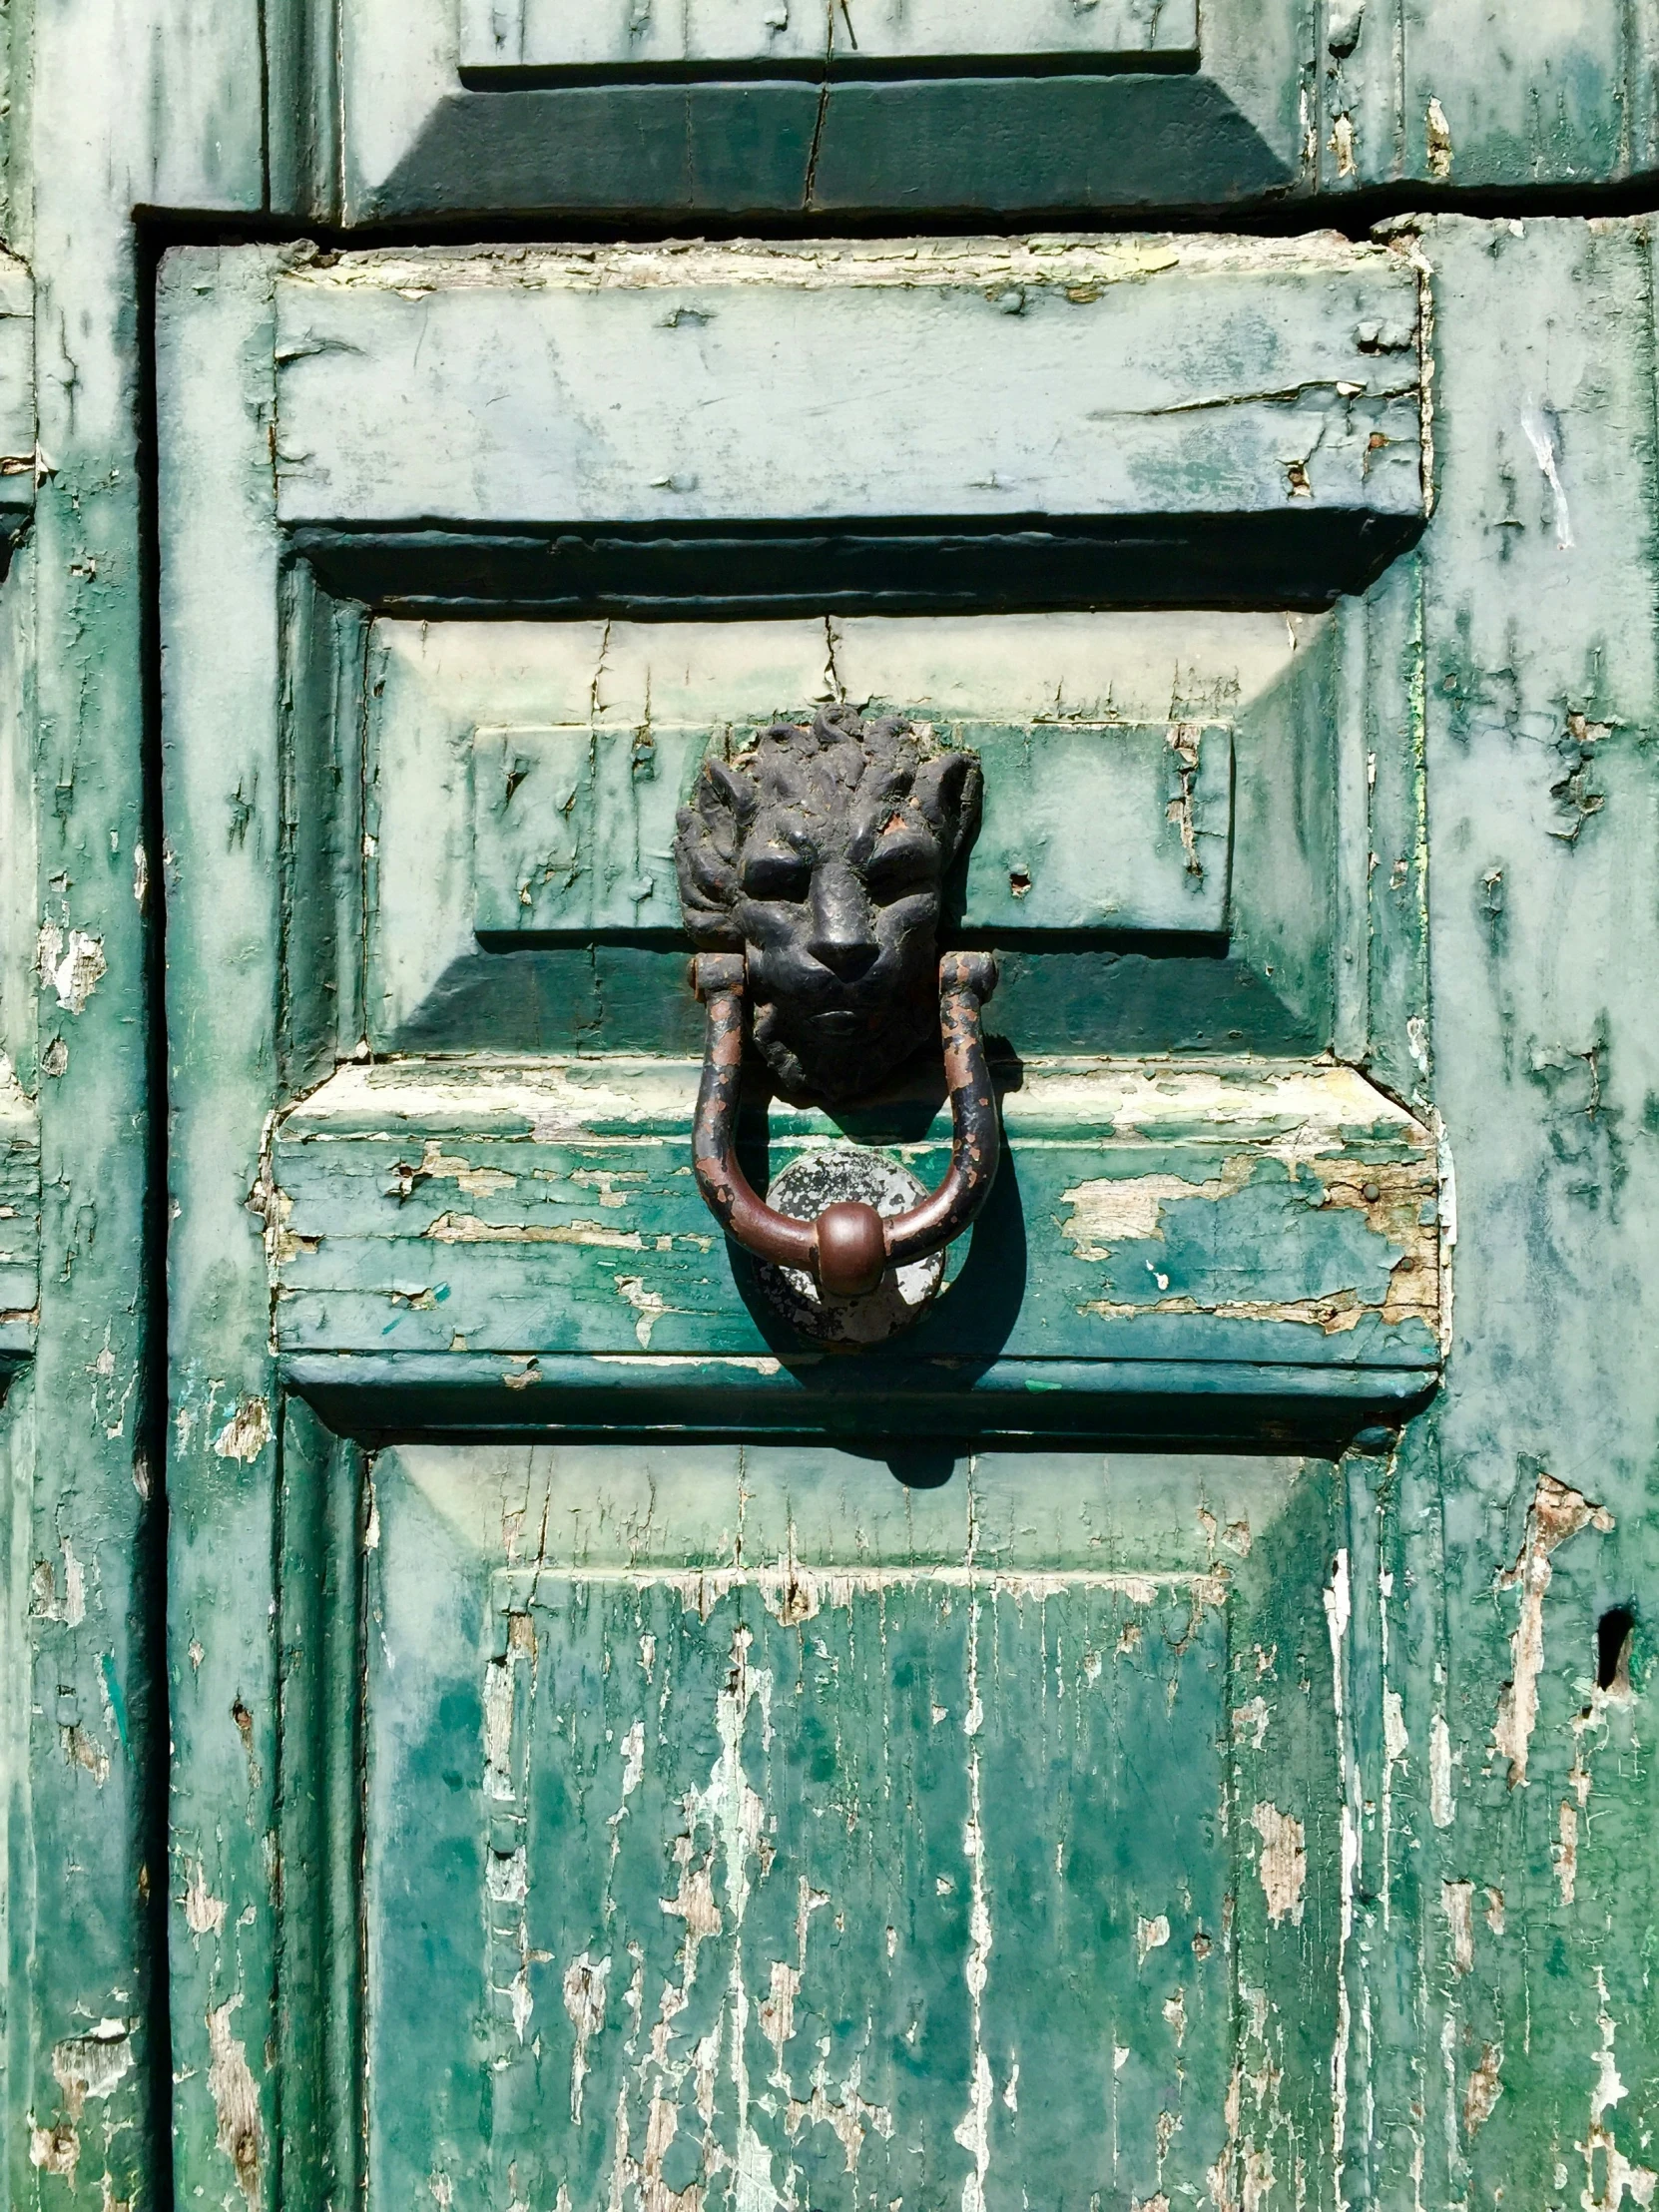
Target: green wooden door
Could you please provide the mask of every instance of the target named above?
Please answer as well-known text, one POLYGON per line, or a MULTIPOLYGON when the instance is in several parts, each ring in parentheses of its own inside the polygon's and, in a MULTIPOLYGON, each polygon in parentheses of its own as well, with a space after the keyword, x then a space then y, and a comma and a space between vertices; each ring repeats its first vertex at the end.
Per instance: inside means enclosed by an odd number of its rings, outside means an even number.
MULTIPOLYGON (((1416 839, 1414 540, 1422 524, 1418 270, 1394 247, 1202 241, 349 256, 188 250, 165 265, 161 308, 174 1129, 175 1622, 181 2188, 218 2198, 499 2208, 1333 2204, 1347 2143, 1357 1806, 1344 1797, 1352 1567, 1345 1451, 1381 1455, 1437 1384, 1442 1167, 1424 1090, 1422 904, 1370 861, 1416 839), (921 1317, 877 1344, 815 1344, 782 1317, 698 1196, 689 1135, 702 1039, 672 868, 675 812, 701 769, 774 719, 836 703, 902 715, 983 762, 985 813, 947 927, 1001 963, 992 1021, 1006 1160, 992 1198, 921 1317)), ((874 1098, 835 1113, 755 1092, 744 1136, 762 1180, 830 1145, 878 1151, 936 1182, 950 1142, 935 1049, 874 1098)))
MULTIPOLYGON (((1144 2212, 1652 2206, 1659 2189, 1652 1729, 1655 1231, 1659 421, 1651 187, 1659 166, 1659 13, 1651 0, 58 0, 0 11, 0 2155, 7 2206, 653 2208, 1086 2206, 1144 2212), (990 1204, 912 1328, 831 1350, 797 1335, 696 1196, 690 1137, 702 1040, 670 863, 676 809, 708 761, 832 707, 893 716, 983 765, 986 809, 947 916, 953 942, 1001 967, 990 1015, 1005 1150, 990 1204)), ((842 1114, 752 1095, 741 1150, 764 1190, 827 1148, 936 1181, 950 1133, 928 1057, 842 1114)))

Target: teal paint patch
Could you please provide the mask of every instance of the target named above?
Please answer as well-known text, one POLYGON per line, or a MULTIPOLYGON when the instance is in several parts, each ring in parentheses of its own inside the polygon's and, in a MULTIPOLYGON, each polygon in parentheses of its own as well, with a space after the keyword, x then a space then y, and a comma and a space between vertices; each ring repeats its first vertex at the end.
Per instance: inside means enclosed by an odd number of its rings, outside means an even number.
POLYGON ((826 2209, 958 2197, 975 2177, 989 2206, 1086 2206, 1095 2192, 1145 2200, 1161 2186, 1199 2188, 1223 2150, 1233 2035, 1225 1801, 1226 1620, 1218 1584, 1084 1574, 997 1575, 972 1569, 569 1574, 546 1567, 486 1575, 440 1597, 422 1569, 417 1515, 388 1513, 380 1569, 384 1627, 369 1652, 370 2068, 404 2092, 375 2106, 372 2183, 390 2201, 410 2201, 442 2174, 460 2201, 515 2169, 520 2192, 601 2204, 612 2191, 739 2187, 826 2209))

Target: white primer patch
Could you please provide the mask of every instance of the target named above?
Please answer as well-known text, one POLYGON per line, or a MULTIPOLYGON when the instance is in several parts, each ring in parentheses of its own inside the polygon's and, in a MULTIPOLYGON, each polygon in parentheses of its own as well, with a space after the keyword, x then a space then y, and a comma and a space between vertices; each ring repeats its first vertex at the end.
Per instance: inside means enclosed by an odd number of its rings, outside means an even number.
POLYGON ((76 928, 65 929, 49 920, 42 924, 37 943, 36 964, 43 988, 54 989, 59 1006, 79 1017, 98 983, 108 971, 102 939, 76 928))
POLYGON ((1567 496, 1561 479, 1553 434, 1540 410, 1530 402, 1522 412, 1520 424, 1541 473, 1549 486, 1553 500, 1556 547, 1558 551, 1571 550, 1574 544, 1567 496))

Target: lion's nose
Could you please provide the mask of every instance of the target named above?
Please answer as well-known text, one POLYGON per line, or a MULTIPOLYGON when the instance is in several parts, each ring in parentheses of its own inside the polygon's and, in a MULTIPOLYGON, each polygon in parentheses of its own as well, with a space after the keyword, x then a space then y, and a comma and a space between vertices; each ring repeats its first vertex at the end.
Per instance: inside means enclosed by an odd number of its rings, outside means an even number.
POLYGON ((812 932, 807 945, 815 958, 842 981, 855 981, 871 967, 880 953, 869 926, 868 901, 849 869, 821 869, 815 875, 812 896, 812 932))

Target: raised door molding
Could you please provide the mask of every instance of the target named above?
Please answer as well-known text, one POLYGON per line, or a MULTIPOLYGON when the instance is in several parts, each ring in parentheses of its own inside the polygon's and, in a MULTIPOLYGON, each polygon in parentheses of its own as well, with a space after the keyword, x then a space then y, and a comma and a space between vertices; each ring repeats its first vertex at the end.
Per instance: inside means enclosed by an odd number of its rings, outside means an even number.
POLYGON ((958 5, 870 0, 826 10, 817 0, 703 0, 694 8, 540 0, 289 0, 269 10, 273 193, 292 210, 352 222, 454 214, 898 215, 917 221, 975 211, 1226 209, 1409 183, 1425 191, 1579 185, 1651 174, 1659 157, 1659 23, 1652 0, 1546 0, 1498 11, 1474 0, 1211 0, 1197 21, 1189 0, 1154 8, 1139 0, 958 5))

